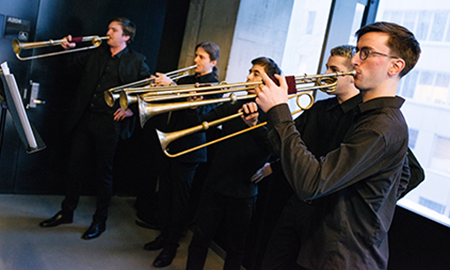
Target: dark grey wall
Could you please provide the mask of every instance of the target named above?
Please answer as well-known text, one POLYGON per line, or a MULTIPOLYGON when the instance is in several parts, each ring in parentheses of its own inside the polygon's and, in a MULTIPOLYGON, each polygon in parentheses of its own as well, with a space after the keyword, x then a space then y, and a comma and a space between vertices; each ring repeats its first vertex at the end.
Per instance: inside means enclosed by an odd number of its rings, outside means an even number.
MULTIPOLYGON (((71 34, 72 36, 105 35, 110 19, 119 16, 127 17, 137 25, 137 34, 131 48, 144 54, 147 58, 147 62, 152 72, 172 70, 177 68, 182 39, 184 31, 189 2, 188 0, 130 0, 126 1, 116 0, 27 0, 5 1, 1 0, 0 5, 0 14, 18 17, 33 21, 30 41, 45 41, 51 39, 59 39, 71 34)), ((45 100, 46 104, 27 110, 28 116, 40 134, 47 146, 45 150, 29 155, 25 153, 11 120, 6 121, 5 136, 0 155, 0 193, 46 194, 61 194, 63 190, 65 161, 69 136, 63 132, 62 126, 66 113, 66 109, 78 84, 78 71, 65 69, 62 56, 56 56, 23 62, 16 59, 11 47, 11 39, 0 38, 0 61, 8 60, 11 71, 15 76, 21 90, 29 87, 29 80, 40 83, 39 99, 45 100)), ((123 143, 128 147, 119 147, 118 156, 127 156, 126 167, 137 163, 143 158, 133 152, 141 141, 131 140, 123 143)), ((128 182, 140 177, 134 177, 130 181, 128 173, 118 173, 117 182, 128 182)), ((117 193, 133 193, 129 184, 118 185, 117 193)), ((131 168, 120 168, 123 162, 118 161, 117 171, 121 172, 127 171, 131 168)), ((35 53, 48 50, 57 50, 61 48, 34 49, 35 53)), ((26 50, 22 54, 29 54, 32 50, 26 50)))
MULTIPOLYGON (((8 112, 6 120, 4 124, 4 135, 1 147, 0 158, 0 192, 10 193, 14 189, 15 181, 16 166, 19 153, 19 149, 24 152, 15 127, 8 112)), ((7 16, 28 20, 31 22, 30 34, 29 39, 33 40, 39 5, 39 0, 18 0, 13 2, 1 0, 0 3, 0 14, 4 16, 0 17, 3 20, 1 25, 5 27, 5 22, 7 16)), ((5 29, 0 29, 2 36, 0 39, 0 63, 7 62, 11 72, 15 75, 17 83, 21 89, 27 85, 31 63, 29 62, 22 62, 17 59, 12 49, 12 38, 3 35, 5 29)))

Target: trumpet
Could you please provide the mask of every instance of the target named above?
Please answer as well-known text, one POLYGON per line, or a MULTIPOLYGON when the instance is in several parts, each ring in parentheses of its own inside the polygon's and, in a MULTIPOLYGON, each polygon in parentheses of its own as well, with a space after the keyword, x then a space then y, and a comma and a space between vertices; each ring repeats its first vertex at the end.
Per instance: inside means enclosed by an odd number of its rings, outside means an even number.
MULTIPOLYGON (((203 88, 201 92, 182 95, 177 95, 170 97, 166 96, 149 98, 150 97, 138 97, 138 104, 141 128, 143 127, 148 120, 155 115, 172 111, 187 109, 193 107, 202 106, 227 102, 235 102, 238 100, 252 99, 256 97, 256 94, 242 95, 238 96, 233 93, 228 97, 214 99, 195 101, 187 101, 167 103, 153 103, 175 98, 177 99, 195 96, 222 93, 226 93, 247 90, 245 91, 252 90, 262 84, 262 82, 245 82, 247 83, 223 84, 203 88)), ((288 94, 295 94, 298 92, 302 92, 318 90, 328 93, 332 93, 337 87, 337 76, 355 75, 354 71, 350 72, 345 72, 329 73, 316 75, 290 76, 286 76, 286 79, 289 86, 288 94), (297 88, 297 85, 301 85, 303 84, 314 84, 306 87, 297 88)), ((199 89, 193 88, 195 89, 184 89, 179 91, 188 92, 196 91, 199 89)))
POLYGON ((194 84, 178 85, 170 86, 154 87, 150 87, 123 89, 120 93, 119 102, 122 109, 125 110, 129 107, 130 104, 138 102, 138 94, 143 101, 147 102, 168 100, 176 98, 176 94, 180 98, 190 96, 194 96, 194 94, 187 94, 183 97, 182 93, 186 93, 186 91, 192 91, 193 88, 201 88, 202 90, 206 87, 213 85, 216 85, 216 83, 205 83, 203 84, 194 84))
MULTIPOLYGON (((208 130, 210 127, 218 125, 243 115, 243 111, 220 119, 209 122, 204 122, 197 126, 183 130, 171 132, 164 132, 156 130, 163 152, 169 157, 174 158, 197 150, 219 142, 239 135, 263 126, 267 124, 267 122, 262 123, 228 135, 206 143, 180 152, 172 154, 168 152, 168 145, 174 141, 185 136, 193 134, 197 132, 208 130)), ((292 115, 310 108, 314 102, 314 98, 310 91, 319 90, 323 91, 327 93, 331 93, 337 89, 337 76, 345 76, 349 75, 353 76, 357 73, 354 70, 349 72, 341 72, 316 75, 318 79, 322 78, 318 84, 316 81, 316 85, 302 88, 295 93, 289 95, 289 99, 297 98, 297 106, 301 109, 291 112, 292 115), (300 97, 306 94, 310 101, 307 106, 302 106, 299 101, 300 97), (327 78, 324 82, 322 75, 327 78)), ((249 96, 256 97, 256 95, 246 95, 249 96)), ((290 94, 293 91, 289 90, 290 94)))
POLYGON ((65 42, 69 41, 65 38, 57 40, 52 40, 36 42, 26 42, 22 43, 17 39, 13 39, 12 46, 17 58, 22 61, 40 58, 57 55, 75 52, 92 49, 96 48, 100 46, 103 40, 107 40, 111 38, 108 36, 101 37, 97 36, 88 36, 86 37, 75 37, 69 42, 76 43, 86 42, 90 42, 93 44, 90 46, 75 49, 62 51, 26 57, 22 57, 19 55, 22 50, 29 49, 33 49, 45 47, 61 45, 64 41, 65 42))
MULTIPOLYGON (((120 98, 120 92, 126 89, 128 94, 134 94, 145 93, 151 91, 152 87, 152 82, 156 78, 149 78, 119 86, 111 88, 104 92, 105 101, 109 107, 114 106, 115 101, 120 98)), ((189 72, 197 67, 197 65, 193 65, 188 67, 166 73, 165 75, 169 77, 171 80, 175 81, 179 79, 184 77, 189 76, 189 72)), ((125 111, 128 106, 126 108, 122 107, 125 111)))

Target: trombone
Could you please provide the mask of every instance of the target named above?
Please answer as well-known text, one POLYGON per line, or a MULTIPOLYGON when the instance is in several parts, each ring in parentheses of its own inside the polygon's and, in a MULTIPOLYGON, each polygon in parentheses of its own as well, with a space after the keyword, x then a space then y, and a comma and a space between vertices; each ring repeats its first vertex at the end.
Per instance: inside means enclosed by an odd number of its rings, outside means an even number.
MULTIPOLYGON (((155 97, 138 96, 138 104, 141 127, 152 117, 158 114, 174 111, 186 109, 193 107, 230 102, 234 103, 238 100, 242 100, 255 98, 257 94, 242 95, 238 96, 233 93, 228 97, 196 101, 187 101, 167 103, 152 103, 163 101, 170 99, 177 99, 195 96, 222 93, 226 93, 247 90, 252 90, 262 84, 262 82, 245 82, 247 83, 222 84, 214 86, 204 87, 200 93, 194 93, 179 95, 155 97)), ((293 94, 300 92, 319 90, 323 91, 327 93, 332 93, 335 89, 337 85, 337 76, 354 75, 354 72, 345 72, 329 73, 316 75, 290 76, 285 76, 289 86, 288 93, 293 94), (314 84, 311 86, 297 88, 296 86, 303 84, 314 84)), ((190 92, 197 91, 197 88, 180 90, 176 93, 185 92, 190 92)))
MULTIPOLYGON (((267 124, 267 122, 260 123, 252 127, 247 128, 206 143, 174 154, 169 153, 168 145, 172 142, 182 137, 196 133, 197 132, 209 130, 209 127, 219 125, 225 122, 241 116, 244 112, 240 112, 217 120, 206 122, 206 121, 199 125, 183 130, 171 132, 164 132, 156 130, 163 152, 169 157, 174 158, 189 153, 216 143, 239 135, 252 130, 263 126, 267 124)), ((315 75, 321 82, 316 82, 314 86, 299 88, 296 93, 289 95, 289 99, 297 97, 297 105, 300 109, 291 113, 292 115, 310 108, 314 102, 314 96, 308 91, 319 90, 329 93, 331 93, 335 91, 337 87, 337 77, 349 75, 353 76, 357 73, 354 70, 349 72, 341 72, 325 74, 315 75), (299 100, 302 95, 308 95, 310 102, 306 107, 301 105, 299 100), (326 80, 322 80, 325 76, 326 80)), ((248 96, 257 97, 253 94, 248 96)), ((292 94, 292 89, 288 91, 292 94)))
POLYGON ((21 42, 17 39, 13 39, 12 46, 17 58, 22 61, 40 58, 62 54, 75 52, 92 49, 96 48, 100 46, 103 40, 107 40, 111 38, 108 36, 101 37, 97 36, 87 36, 85 37, 75 37, 69 42, 73 43, 90 42, 93 44, 90 46, 57 52, 56 52, 26 57, 22 57, 19 55, 22 50, 39 48, 60 45, 64 42, 69 41, 65 38, 57 40, 52 40, 36 42, 21 42))
MULTIPOLYGON (((149 78, 119 86, 111 88, 104 92, 105 103, 106 102, 108 106, 113 107, 116 100, 120 98, 120 94, 123 90, 127 90, 127 94, 136 94, 145 93, 151 91, 152 87, 152 81, 156 78, 149 78)), ((165 75, 169 77, 171 80, 175 81, 179 79, 190 75, 189 72, 197 67, 197 65, 193 65, 188 67, 166 73, 165 75)), ((125 111, 128 106, 126 108, 122 107, 125 111)), ((167 87, 173 87, 172 85, 167 87)))
POLYGON ((213 85, 218 85, 215 83, 198 83, 194 84, 189 84, 166 86, 152 87, 146 86, 148 87, 124 89, 120 92, 119 102, 122 109, 125 110, 129 107, 130 104, 138 102, 138 96, 146 102, 168 100, 176 98, 181 98, 196 95, 194 94, 188 94, 185 96, 180 95, 183 93, 192 91, 193 88, 203 88, 213 85))

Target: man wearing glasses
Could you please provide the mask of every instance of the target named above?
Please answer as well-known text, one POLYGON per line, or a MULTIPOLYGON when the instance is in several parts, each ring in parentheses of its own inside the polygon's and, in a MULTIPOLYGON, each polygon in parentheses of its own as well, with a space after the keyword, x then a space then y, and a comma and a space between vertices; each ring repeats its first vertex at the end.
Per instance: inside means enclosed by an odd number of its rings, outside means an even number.
MULTIPOLYGON (((408 144, 408 129, 400 108, 405 100, 395 95, 400 79, 414 67, 420 55, 420 47, 413 34, 403 27, 392 23, 379 22, 361 28, 356 34, 358 39, 356 53, 351 60, 356 72, 354 84, 361 91, 363 100, 354 116, 353 124, 340 147, 317 159, 308 151, 295 127, 287 105, 287 86, 284 77, 279 76, 280 86, 276 86, 267 76, 263 75, 265 86, 258 89, 256 102, 267 114, 269 125, 269 138, 276 154, 280 157, 284 172, 296 195, 302 200, 320 200, 323 205, 322 210, 313 213, 303 229, 305 236, 302 240, 297 262, 299 269, 387 269, 388 255, 388 246, 387 233, 392 221, 397 200, 402 194, 401 175, 408 144)), ((268 269, 281 269, 274 266, 263 265, 268 269)))

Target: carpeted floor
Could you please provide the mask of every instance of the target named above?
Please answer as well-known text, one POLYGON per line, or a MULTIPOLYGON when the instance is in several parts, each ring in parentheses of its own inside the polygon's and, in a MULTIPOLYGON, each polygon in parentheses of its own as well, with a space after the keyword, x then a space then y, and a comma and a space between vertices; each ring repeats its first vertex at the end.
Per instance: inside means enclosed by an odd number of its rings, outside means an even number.
MULTIPOLYGON (((0 195, 0 270, 69 270, 106 269, 110 270, 129 269, 137 270, 144 269, 155 269, 151 264, 160 251, 144 251, 143 245, 152 240, 158 235, 159 231, 141 228, 135 224, 135 212, 133 208, 134 198, 124 197, 114 197, 110 210, 110 215, 107 222, 107 229, 99 238, 90 240, 82 240, 81 236, 90 224, 94 210, 95 197, 82 197, 78 208, 75 213, 73 224, 62 225, 52 228, 42 228, 38 226, 39 222, 52 216, 59 210, 63 196, 31 195, 0 195)), ((181 241, 177 256, 171 266, 163 269, 185 269, 187 250, 191 236, 191 231, 181 241)), ((222 269, 223 261, 217 254, 210 250, 206 264, 205 270, 222 269)))

